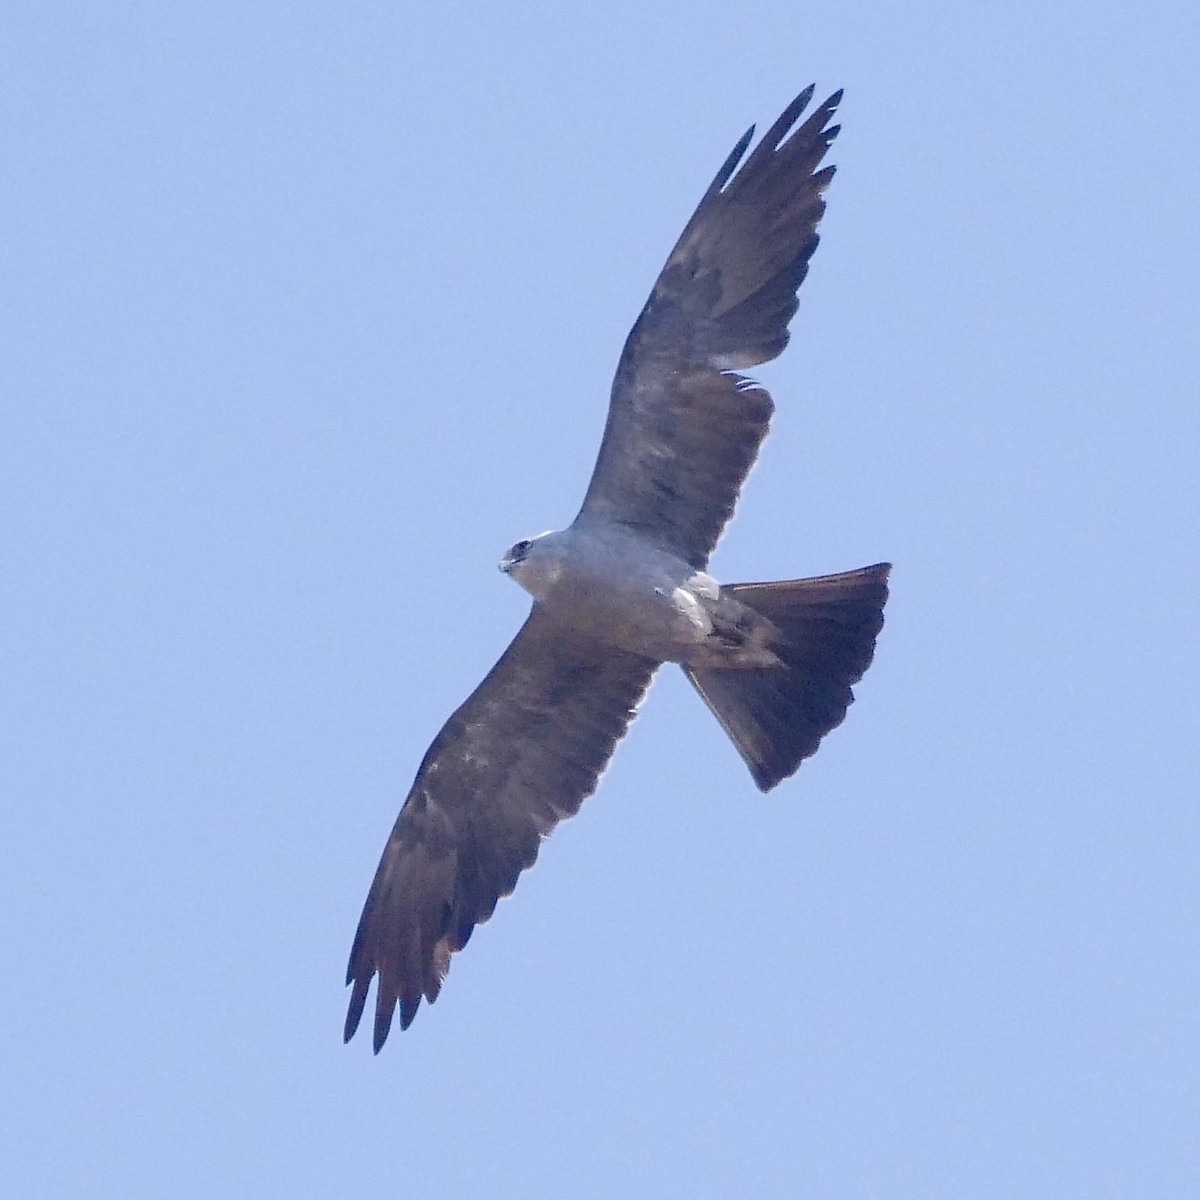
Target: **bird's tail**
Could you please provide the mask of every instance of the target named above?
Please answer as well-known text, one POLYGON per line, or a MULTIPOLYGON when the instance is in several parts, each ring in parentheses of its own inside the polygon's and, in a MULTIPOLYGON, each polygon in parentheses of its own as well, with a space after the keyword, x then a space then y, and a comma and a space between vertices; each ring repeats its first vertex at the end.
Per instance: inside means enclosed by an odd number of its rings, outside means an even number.
POLYGON ((890 564, 877 564, 854 571, 806 579, 768 583, 730 585, 721 591, 769 620, 779 633, 771 646, 781 665, 761 667, 684 667, 685 672, 745 760, 758 787, 765 792, 796 771, 803 760, 814 753, 824 735, 841 723, 854 697, 850 686, 860 679, 872 661, 876 638, 882 627, 890 564))

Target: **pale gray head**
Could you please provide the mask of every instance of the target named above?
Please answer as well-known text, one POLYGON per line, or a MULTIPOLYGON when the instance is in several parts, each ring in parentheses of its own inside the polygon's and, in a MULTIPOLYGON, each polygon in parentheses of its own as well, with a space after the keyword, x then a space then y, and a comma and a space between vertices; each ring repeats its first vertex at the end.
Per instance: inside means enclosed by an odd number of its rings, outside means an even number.
POLYGON ((558 557, 552 544, 553 530, 516 542, 500 560, 499 569, 536 596, 540 594, 540 585, 549 581, 548 576, 553 573, 558 557))

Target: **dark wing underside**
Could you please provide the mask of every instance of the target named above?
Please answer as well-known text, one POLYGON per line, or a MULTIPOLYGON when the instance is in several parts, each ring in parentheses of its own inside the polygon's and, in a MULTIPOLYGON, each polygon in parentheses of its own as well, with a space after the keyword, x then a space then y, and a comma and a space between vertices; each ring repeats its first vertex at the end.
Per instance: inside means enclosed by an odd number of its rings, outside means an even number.
POLYGON ((824 210, 822 194, 835 168, 818 168, 839 127, 829 125, 842 93, 831 96, 788 136, 813 94, 811 86, 786 109, 738 170, 754 130, 743 136, 713 181, 669 257, 625 345, 613 385, 608 420, 595 470, 578 521, 619 522, 702 569, 732 513, 739 491, 766 433, 774 405, 766 390, 732 371, 770 361, 781 353, 788 340, 787 327, 797 308, 796 294, 818 240, 815 230, 824 210))
POLYGON ((347 1041, 359 1026, 372 977, 379 975, 373 1040, 377 1052, 386 1039, 398 1003, 402 1029, 410 1024, 422 999, 435 1000, 452 954, 466 945, 474 927, 492 914, 498 899, 512 892, 521 871, 534 864, 541 839, 561 820, 576 813, 597 782, 658 664, 587 640, 555 624, 536 604, 525 625, 485 680, 447 722, 427 752, 383 854, 361 916, 349 962, 346 982, 353 985, 345 1031, 347 1041))

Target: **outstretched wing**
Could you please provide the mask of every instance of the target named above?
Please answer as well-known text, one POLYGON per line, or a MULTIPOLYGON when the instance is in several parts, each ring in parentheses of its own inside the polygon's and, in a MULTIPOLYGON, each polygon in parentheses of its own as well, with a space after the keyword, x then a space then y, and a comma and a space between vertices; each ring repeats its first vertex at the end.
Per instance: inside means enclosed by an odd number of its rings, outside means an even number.
POLYGON ((595 643, 558 625, 536 605, 522 629, 485 680, 447 722, 427 752, 384 851, 364 907, 349 960, 346 984, 353 986, 345 1028, 347 1042, 358 1028, 372 978, 379 975, 373 1036, 376 1053, 385 1041, 398 1003, 402 1029, 412 1022, 422 998, 435 1000, 453 953, 465 947, 475 926, 489 918, 498 900, 513 891, 520 872, 534 864, 541 840, 561 820, 576 813, 597 782, 659 664, 595 643))
POLYGON ((787 326, 798 306, 796 295, 818 240, 815 230, 824 210, 822 193, 835 172, 832 166, 817 169, 839 128, 829 124, 842 93, 834 93, 788 136, 812 97, 812 86, 791 103, 738 170, 755 130, 745 133, 714 179, 669 257, 625 345, 613 385, 608 420, 595 470, 578 521, 620 522, 702 569, 732 513, 739 491, 766 433, 774 405, 767 391, 732 370, 766 362, 780 355, 788 340, 787 326))

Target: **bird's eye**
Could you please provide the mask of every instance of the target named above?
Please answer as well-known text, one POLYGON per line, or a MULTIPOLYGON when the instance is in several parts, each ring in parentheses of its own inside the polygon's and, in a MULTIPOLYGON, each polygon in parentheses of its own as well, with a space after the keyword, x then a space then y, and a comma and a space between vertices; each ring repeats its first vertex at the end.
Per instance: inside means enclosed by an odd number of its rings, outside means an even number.
POLYGON ((511 559, 515 561, 522 561, 525 557, 531 544, 529 540, 522 540, 514 544, 510 552, 511 559))

